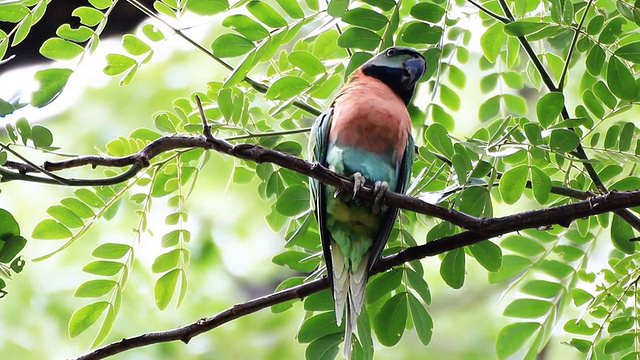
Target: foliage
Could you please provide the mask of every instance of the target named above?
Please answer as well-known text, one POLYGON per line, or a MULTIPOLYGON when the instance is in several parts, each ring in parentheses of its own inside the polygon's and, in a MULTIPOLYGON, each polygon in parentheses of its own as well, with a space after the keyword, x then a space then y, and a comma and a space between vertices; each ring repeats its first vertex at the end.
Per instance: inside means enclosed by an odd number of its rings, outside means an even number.
MULTIPOLYGON (((152 115, 153 129, 144 127, 106 143, 101 150, 105 156, 121 157, 138 152, 162 136, 203 132, 194 97, 199 96, 214 136, 238 143, 251 142, 302 157, 311 116, 326 107, 350 73, 376 53, 392 45, 413 46, 423 52, 429 65, 411 111, 418 147, 409 194, 478 217, 565 204, 608 189, 625 190, 640 189, 640 178, 635 176, 640 158, 640 136, 630 111, 640 98, 638 75, 640 68, 640 11, 636 5, 622 1, 448 1, 332 0, 326 5, 315 0, 240 1, 156 0, 153 11, 134 1, 91 0, 73 12, 82 24, 76 29, 65 23, 39 50, 42 55, 65 64, 79 64, 97 48, 112 6, 134 6, 155 21, 141 25, 139 33, 123 35, 121 53, 107 54, 104 73, 119 78, 121 86, 132 84, 173 32, 229 71, 226 77, 173 102, 172 109, 152 115), (210 46, 201 45, 174 24, 200 23, 202 18, 218 21, 210 46), (462 113, 476 115, 479 123, 462 120, 462 113)), ((631 209, 624 218, 610 213, 578 220, 563 227, 529 230, 447 252, 441 256, 439 277, 454 290, 464 287, 472 259, 488 272, 488 282, 502 285, 507 303, 503 315, 516 320, 499 331, 495 348, 498 358, 537 358, 560 329, 574 337, 567 343, 588 358, 636 358, 638 354, 638 260, 636 241, 639 209, 631 209), (598 249, 608 249, 608 266, 599 263, 598 249), (574 308, 585 308, 579 318, 574 308)), ((179 149, 163 153, 129 179, 107 185, 82 187, 47 210, 49 216, 32 229, 31 239, 64 240, 56 251, 34 260, 44 260, 88 237, 96 223, 122 215, 123 202, 137 220, 132 241, 99 243, 82 270, 96 278, 78 284, 74 296, 91 300, 69 316, 68 334, 74 338, 100 320, 101 325, 92 347, 102 344, 115 325, 121 306, 137 306, 121 301, 144 233, 154 231, 147 218, 155 202, 166 199, 165 233, 161 237, 163 253, 153 260, 150 271, 158 275, 153 292, 156 306, 163 311, 174 298, 178 306, 186 296, 191 251, 191 233, 185 227, 190 209, 187 202, 204 168, 214 166, 210 153, 201 149, 179 149)), ((439 316, 428 311, 432 296, 422 261, 412 261, 372 277, 367 288, 367 307, 358 324, 354 359, 374 358, 374 338, 384 346, 395 346, 410 328, 426 347, 430 342, 439 316)), ((295 172, 266 163, 257 164, 236 160, 232 177, 233 184, 257 183, 257 197, 272 206, 265 222, 284 237, 284 250, 273 258, 273 263, 307 274, 322 263, 318 232, 308 205, 307 178, 295 172)), ((60 176, 36 166, 17 150, 30 148, 54 153, 52 130, 23 118, 7 126, 0 157, 2 179, 65 184, 60 176), (15 171, 8 159, 39 168, 42 177, 15 171)), ((307 345, 307 359, 336 358, 344 330, 336 326, 330 292, 325 290, 303 299, 306 313, 296 339, 307 345)), ((441 220, 403 211, 384 255, 461 232, 460 228, 441 220)), ((47 1, 27 0, 0 4, 0 21, 16 24, 12 32, 0 32, 0 58, 26 37, 34 24, 46 18, 47 1)), ((20 270, 24 261, 17 256, 26 242, 10 212, 1 210, 0 263, 3 276, 20 270)), ((31 106, 44 108, 62 92, 77 67, 56 67, 36 72, 39 88, 32 94, 31 106)), ((5 116, 26 105, 15 100, 0 100, 0 111, 5 116)), ((316 274, 286 279, 275 290, 290 288, 313 278, 316 274)), ((271 307, 276 314, 294 307, 294 300, 271 307)), ((127 170, 108 168, 104 177, 119 177, 127 170)))

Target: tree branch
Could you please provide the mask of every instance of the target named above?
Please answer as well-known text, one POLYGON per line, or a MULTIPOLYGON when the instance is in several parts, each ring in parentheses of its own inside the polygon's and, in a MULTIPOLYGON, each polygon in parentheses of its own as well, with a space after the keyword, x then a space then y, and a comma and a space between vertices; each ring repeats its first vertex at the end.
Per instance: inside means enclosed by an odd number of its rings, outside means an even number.
MULTIPOLYGON (((422 245, 409 248, 379 260, 372 273, 379 273, 406 262, 440 254, 452 250, 477 243, 494 237, 521 230, 535 228, 541 228, 557 224, 564 226, 577 219, 613 211, 624 208, 640 206, 640 190, 624 192, 615 191, 578 202, 546 209, 527 211, 499 218, 483 219, 481 228, 479 232, 468 231, 435 240, 422 245)), ((228 322, 280 303, 295 299, 301 299, 329 287, 327 277, 319 279, 239 304, 225 310, 211 317, 200 319, 194 323, 171 330, 158 332, 147 333, 108 344, 76 359, 81 360, 100 359, 132 349, 158 343, 180 340, 186 344, 195 336, 214 329, 228 322)))

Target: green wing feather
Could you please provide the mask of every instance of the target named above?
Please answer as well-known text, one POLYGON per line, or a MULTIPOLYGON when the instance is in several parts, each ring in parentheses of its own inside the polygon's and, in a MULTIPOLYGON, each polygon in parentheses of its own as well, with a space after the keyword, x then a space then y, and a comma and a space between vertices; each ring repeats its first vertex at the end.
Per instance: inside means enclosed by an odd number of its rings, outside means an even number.
MULTIPOLYGON (((333 281, 331 272, 332 264, 330 249, 330 242, 331 236, 326 225, 326 203, 324 187, 325 185, 317 180, 312 178, 310 182, 311 200, 311 206, 314 211, 318 225, 322 244, 323 253, 327 269, 327 272, 331 287, 333 287, 333 281)), ((333 108, 331 107, 316 118, 311 131, 309 144, 310 156, 312 162, 316 162, 323 166, 327 167, 326 157, 328 145, 328 135, 333 113, 333 108)))

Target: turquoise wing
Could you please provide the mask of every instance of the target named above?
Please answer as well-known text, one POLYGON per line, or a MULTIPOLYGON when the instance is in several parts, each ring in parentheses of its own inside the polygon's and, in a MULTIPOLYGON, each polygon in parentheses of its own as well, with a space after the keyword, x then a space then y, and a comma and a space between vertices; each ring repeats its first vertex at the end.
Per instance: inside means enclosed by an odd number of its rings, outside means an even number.
MULTIPOLYGON (((327 269, 332 269, 332 265, 330 249, 330 244, 331 236, 327 227, 326 219, 327 215, 326 210, 326 203, 324 187, 325 185, 313 178, 310 178, 311 206, 314 211, 318 225, 322 244, 323 253, 327 269)), ((333 107, 329 109, 317 117, 314 123, 310 134, 309 147, 310 158, 311 162, 316 162, 327 168, 327 163, 326 159, 328 144, 328 135, 333 113, 333 107)), ((327 271, 331 287, 333 287, 332 271, 327 271)))

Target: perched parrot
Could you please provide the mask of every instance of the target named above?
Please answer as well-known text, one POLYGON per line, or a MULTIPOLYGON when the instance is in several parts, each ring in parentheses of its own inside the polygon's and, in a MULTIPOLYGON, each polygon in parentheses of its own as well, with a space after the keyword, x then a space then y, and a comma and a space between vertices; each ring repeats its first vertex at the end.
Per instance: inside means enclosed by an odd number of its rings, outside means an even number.
POLYGON ((312 204, 317 218, 327 270, 335 304, 336 321, 339 327, 345 317, 344 357, 350 360, 352 345, 351 339, 363 304, 366 285, 370 271, 382 252, 392 229, 398 212, 398 208, 388 208, 380 203, 386 189, 404 194, 410 177, 414 151, 414 144, 411 132, 411 121, 407 107, 413 96, 416 84, 426 70, 425 59, 418 51, 405 47, 391 47, 371 59, 355 71, 336 97, 329 108, 316 119, 310 135, 310 151, 312 160, 338 173, 354 180, 354 195, 337 192, 335 188, 312 179, 310 184, 312 204), (373 186, 377 199, 371 204, 364 204, 360 201, 354 200, 355 194, 364 185, 373 186))

